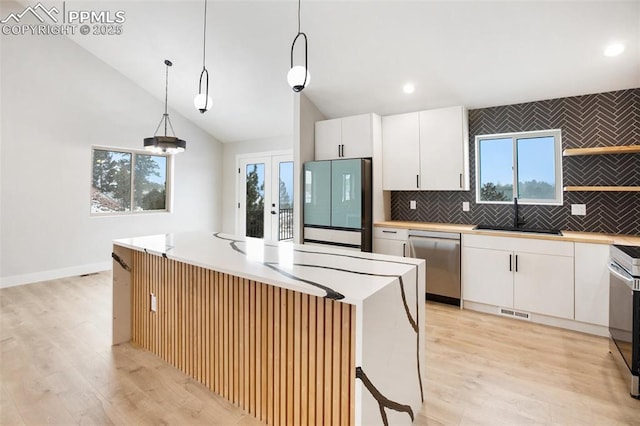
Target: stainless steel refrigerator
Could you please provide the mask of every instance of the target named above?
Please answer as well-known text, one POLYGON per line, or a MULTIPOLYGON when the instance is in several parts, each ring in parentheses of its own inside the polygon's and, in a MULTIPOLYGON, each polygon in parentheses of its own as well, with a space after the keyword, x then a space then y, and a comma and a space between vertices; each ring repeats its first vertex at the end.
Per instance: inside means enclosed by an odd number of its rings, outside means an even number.
POLYGON ((372 175, 371 159, 347 159, 341 160, 312 161, 304 163, 304 243, 322 244, 355 249, 368 252, 372 251, 372 175))

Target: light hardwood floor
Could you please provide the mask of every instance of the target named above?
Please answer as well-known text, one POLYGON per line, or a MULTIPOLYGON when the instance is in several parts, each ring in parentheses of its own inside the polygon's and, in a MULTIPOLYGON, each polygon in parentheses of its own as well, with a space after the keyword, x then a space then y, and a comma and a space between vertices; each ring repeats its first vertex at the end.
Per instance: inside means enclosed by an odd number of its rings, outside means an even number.
MULTIPOLYGON (((0 425, 38 424, 155 424, 257 425, 261 423, 150 353, 128 345, 111 346, 111 277, 108 272, 95 275, 58 280, 0 290, 0 425)), ((529 323, 482 314, 429 303, 427 309, 426 403, 415 424, 469 425, 486 424, 640 425, 640 402, 629 398, 626 385, 613 365, 606 339, 529 323)))

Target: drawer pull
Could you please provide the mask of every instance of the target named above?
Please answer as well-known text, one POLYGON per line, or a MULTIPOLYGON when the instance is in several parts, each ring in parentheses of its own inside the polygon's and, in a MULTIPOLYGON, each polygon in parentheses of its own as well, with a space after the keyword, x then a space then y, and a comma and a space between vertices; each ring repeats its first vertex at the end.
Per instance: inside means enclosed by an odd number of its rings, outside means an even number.
POLYGON ((389 233, 396 234, 397 232, 398 231, 383 230, 381 231, 384 233, 389 233))

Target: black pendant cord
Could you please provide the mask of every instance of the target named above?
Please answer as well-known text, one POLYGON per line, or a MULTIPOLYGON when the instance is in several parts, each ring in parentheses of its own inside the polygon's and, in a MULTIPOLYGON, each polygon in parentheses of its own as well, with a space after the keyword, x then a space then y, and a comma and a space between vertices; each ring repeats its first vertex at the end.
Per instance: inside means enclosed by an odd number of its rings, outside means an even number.
POLYGON ((300 22, 301 22, 300 15, 300 4, 301 0, 298 0, 298 16, 297 14, 298 20, 298 35, 300 32, 301 25, 300 22))
POLYGON ((206 39, 207 19, 207 0, 205 0, 204 3, 204 13, 203 34, 203 70, 205 69, 206 57, 206 39))

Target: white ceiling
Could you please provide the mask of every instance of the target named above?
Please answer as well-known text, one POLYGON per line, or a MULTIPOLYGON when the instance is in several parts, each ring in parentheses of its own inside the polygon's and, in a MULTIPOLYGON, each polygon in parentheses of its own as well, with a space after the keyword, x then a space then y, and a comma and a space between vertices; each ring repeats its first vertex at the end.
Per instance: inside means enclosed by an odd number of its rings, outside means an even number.
MULTIPOLYGON (((302 31, 308 35, 311 83, 304 93, 329 118, 373 111, 382 115, 460 104, 475 108, 640 87, 640 1, 416 1, 334 1, 302 0, 302 31), (626 43, 626 51, 616 59, 603 56, 602 51, 612 40, 626 43), (408 80, 416 84, 416 92, 406 96, 401 89, 408 80)), ((75 41, 161 100, 164 96, 164 58, 175 62, 170 72, 169 106, 224 142, 292 135, 293 93, 286 82, 291 44, 297 30, 296 1, 209 1, 207 45, 207 65, 212 77, 213 108, 203 115, 192 106, 202 64, 202 33, 203 1, 99 1, 66 3, 76 9, 126 11, 123 36, 74 36, 75 41)))

